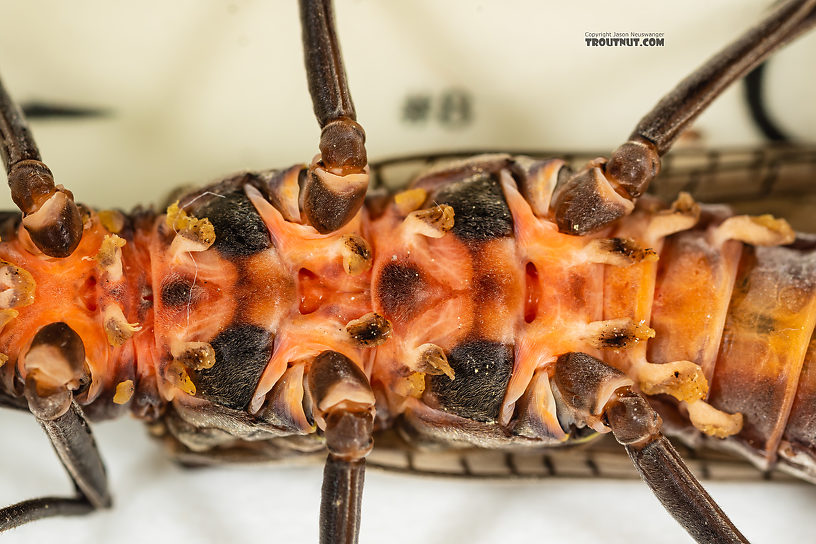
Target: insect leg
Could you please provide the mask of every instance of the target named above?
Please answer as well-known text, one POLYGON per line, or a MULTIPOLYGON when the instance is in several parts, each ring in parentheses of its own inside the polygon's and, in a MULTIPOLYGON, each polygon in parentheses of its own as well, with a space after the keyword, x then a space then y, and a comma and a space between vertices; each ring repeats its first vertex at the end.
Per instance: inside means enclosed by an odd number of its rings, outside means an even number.
POLYGON ((612 153, 609 160, 593 161, 583 170, 574 175, 559 188, 553 207, 557 224, 562 232, 580 235, 599 230, 611 222, 631 212, 632 202, 644 192, 660 171, 660 157, 667 152, 681 133, 715 99, 732 83, 746 75, 777 49, 816 25, 816 0, 792 0, 781 5, 757 25, 749 30, 683 80, 652 109, 638 124, 627 141, 612 153))
POLYGON ((322 130, 319 147, 321 153, 310 167, 301 189, 300 206, 305 219, 321 233, 332 232, 343 226, 355 215, 362 205, 368 184, 367 156, 364 144, 365 136, 364 130, 356 121, 356 115, 349 90, 335 29, 331 0, 299 0, 305 61, 309 88, 317 120, 322 130))
POLYGON ((354 543, 358 541, 361 502, 365 468, 365 458, 373 447, 374 396, 367 378, 357 365, 339 352, 326 351, 317 356, 309 371, 308 385, 317 424, 323 430, 329 452, 324 471, 320 515, 320 542, 325 544, 354 543))
POLYGON ((76 333, 64 323, 55 323, 44 327, 36 334, 26 355, 26 376, 24 393, 30 410, 49 438, 60 460, 72 479, 77 492, 77 497, 47 497, 24 501, 0 510, 0 532, 32 521, 50 516, 87 514, 95 509, 109 507, 111 503, 104 466, 84 414, 74 401, 72 391, 84 371, 85 357, 84 346, 76 333))
POLYGON ((0 153, 7 172, 12 198, 24 215, 22 223, 35 245, 45 254, 52 257, 68 257, 79 244, 83 230, 82 219, 71 192, 54 184, 53 174, 41 160, 40 154, 23 114, 0 82, 0 153))
POLYGON ((52 420, 37 418, 71 477, 77 490, 78 497, 46 497, 24 501, 8 507, 0 509, 0 531, 4 531, 26 523, 47 517, 86 514, 98 508, 110 507, 111 501, 107 488, 107 481, 104 467, 84 416, 75 402, 71 402, 65 413, 52 420))
POLYGON ((683 526, 697 542, 744 543, 748 542, 698 482, 674 448, 661 432, 662 420, 643 396, 633 390, 631 380, 622 373, 585 353, 567 353, 557 359, 554 381, 562 402, 572 411, 576 421, 595 427, 599 425, 610 429, 618 442, 624 446, 640 474, 669 513, 683 526))

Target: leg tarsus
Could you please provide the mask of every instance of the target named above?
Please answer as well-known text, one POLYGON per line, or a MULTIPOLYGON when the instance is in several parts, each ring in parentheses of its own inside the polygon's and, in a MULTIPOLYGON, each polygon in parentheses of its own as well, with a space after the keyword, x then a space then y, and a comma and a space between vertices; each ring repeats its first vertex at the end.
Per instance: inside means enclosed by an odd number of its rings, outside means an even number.
POLYGON ((767 109, 767 93, 765 93, 764 83, 768 59, 746 75, 743 81, 744 95, 752 118, 755 124, 769 141, 777 143, 790 143, 790 138, 779 126, 774 120, 767 109))

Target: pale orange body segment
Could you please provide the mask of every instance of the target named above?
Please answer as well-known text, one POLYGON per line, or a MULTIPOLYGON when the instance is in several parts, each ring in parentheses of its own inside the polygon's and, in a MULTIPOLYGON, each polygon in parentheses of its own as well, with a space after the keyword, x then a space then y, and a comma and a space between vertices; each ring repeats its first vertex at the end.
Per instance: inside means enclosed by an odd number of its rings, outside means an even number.
POLYGON ((651 326, 656 330, 656 337, 648 342, 648 358, 654 362, 667 362, 677 360, 689 360, 701 366, 708 381, 712 379, 723 328, 742 248, 740 242, 729 241, 719 250, 708 243, 705 237, 690 233, 679 233, 667 242, 662 254, 659 266, 651 326))
MULTIPOLYGON (((584 325, 602 319, 603 266, 588 261, 583 251, 593 237, 583 238, 561 234, 553 222, 538 218, 510 180, 503 179, 503 188, 515 221, 517 253, 514 265, 520 269, 532 266, 536 272, 536 278, 528 278, 527 290, 535 290, 535 298, 522 314, 517 311, 516 320, 519 331, 517 343, 516 366, 508 388, 501 420, 506 424, 513 414, 514 403, 525 393, 536 371, 541 370, 551 376, 552 366, 559 355, 573 351, 582 351, 599 356, 597 349, 587 345, 584 339, 584 325)), ((548 429, 555 438, 566 439, 566 435, 558 424, 556 413, 543 413, 544 406, 554 407, 551 391, 539 391, 544 397, 540 410, 542 419, 550 423, 548 429)))
MULTIPOLYGON (((293 296, 280 310, 280 321, 277 325, 275 352, 256 389, 250 409, 259 408, 268 392, 274 387, 289 365, 296 363, 303 367, 322 351, 333 350, 342 353, 360 364, 364 370, 370 371, 370 357, 365 350, 350 344, 345 328, 348 323, 370 312, 369 273, 349 274, 343 268, 343 235, 361 231, 360 215, 337 231, 326 235, 319 234, 313 228, 285 221, 281 213, 258 194, 247 193, 269 229, 275 248, 268 251, 277 253, 279 261, 276 276, 292 281, 290 289, 293 296)), ((259 299, 280 297, 280 292, 252 292, 259 299)))
POLYGON ((779 451, 780 443, 789 419, 793 402, 799 389, 803 395, 810 384, 799 381, 816 322, 816 255, 803 256, 797 252, 784 248, 751 248, 744 252, 726 321, 711 390, 711 401, 730 409, 746 413, 746 424, 740 438, 767 463, 772 463, 777 455, 788 456, 789 451, 779 451))
POLYGON ((149 262, 144 250, 145 237, 137 234, 135 243, 125 244, 121 251, 120 278, 113 277, 101 268, 96 258, 105 237, 111 234, 100 222, 95 213, 86 220, 82 241, 70 259, 54 259, 46 257, 33 248, 24 230, 20 229, 17 238, 0 242, 0 258, 29 272, 36 283, 33 305, 14 307, 19 314, 5 326, 0 334, 0 351, 16 363, 1 370, 5 386, 11 391, 15 391, 14 378, 15 369, 24 380, 26 373, 25 354, 32 339, 40 328, 50 323, 63 321, 80 335, 85 345, 87 366, 92 379, 78 401, 86 405, 97 404, 102 412, 120 412, 111 404, 116 384, 126 380, 138 380, 137 375, 144 378, 153 374, 151 359, 153 347, 151 302, 142 297, 152 298, 149 262), (113 344, 108 336, 104 322, 111 309, 139 329, 140 334, 125 342, 113 344))

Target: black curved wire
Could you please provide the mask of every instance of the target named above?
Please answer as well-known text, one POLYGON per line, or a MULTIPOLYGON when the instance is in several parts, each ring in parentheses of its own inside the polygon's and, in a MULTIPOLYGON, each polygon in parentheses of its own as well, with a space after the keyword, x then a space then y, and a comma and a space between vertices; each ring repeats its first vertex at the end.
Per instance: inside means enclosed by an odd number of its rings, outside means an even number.
POLYGON ((21 107, 26 118, 30 120, 35 119, 75 119, 102 117, 107 117, 110 113, 107 109, 99 108, 79 107, 47 102, 32 101, 27 103, 23 103, 21 107))
POLYGON ((768 61, 767 59, 744 77, 744 95, 748 105, 751 117, 755 124, 766 138, 770 141, 778 143, 787 143, 791 141, 789 137, 772 118, 768 110, 766 100, 767 98, 764 92, 764 77, 768 61))

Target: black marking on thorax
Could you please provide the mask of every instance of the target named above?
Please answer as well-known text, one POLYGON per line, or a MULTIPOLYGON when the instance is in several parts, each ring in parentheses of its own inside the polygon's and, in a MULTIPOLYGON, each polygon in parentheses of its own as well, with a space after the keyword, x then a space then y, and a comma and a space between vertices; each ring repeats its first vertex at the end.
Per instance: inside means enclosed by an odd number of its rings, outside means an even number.
POLYGON ((200 218, 208 218, 215 229, 216 238, 212 247, 219 251, 224 257, 247 257, 272 247, 272 241, 265 224, 250 200, 241 188, 234 192, 224 195, 220 198, 213 198, 194 213, 200 218))
POLYGON ((191 302, 193 292, 193 285, 189 280, 178 278, 167 282, 162 285, 160 297, 162 305, 168 307, 176 307, 186 305, 191 302))
POLYGON ((513 235, 514 227, 513 218, 496 175, 486 172, 477 172, 471 177, 451 182, 440 189, 434 196, 433 201, 437 204, 447 204, 453 208, 455 216, 452 232, 466 242, 481 242, 513 235))
POLYGON ((447 354, 448 362, 454 371, 456 379, 452 380, 443 375, 428 377, 431 392, 442 409, 462 417, 484 422, 497 420, 514 365, 514 351, 511 345, 480 339, 475 339, 457 345, 447 354))
POLYGON ((426 287, 426 283, 422 272, 412 264, 405 262, 390 262, 381 270, 376 287, 376 297, 387 317, 393 316, 397 314, 410 315, 417 309, 418 302, 417 298, 426 287))
POLYGON ((268 331, 252 324, 238 324, 227 328, 211 341, 215 354, 216 362, 212 368, 196 371, 194 379, 199 396, 226 407, 242 410, 248 406, 261 375, 272 355, 274 336, 268 331))

